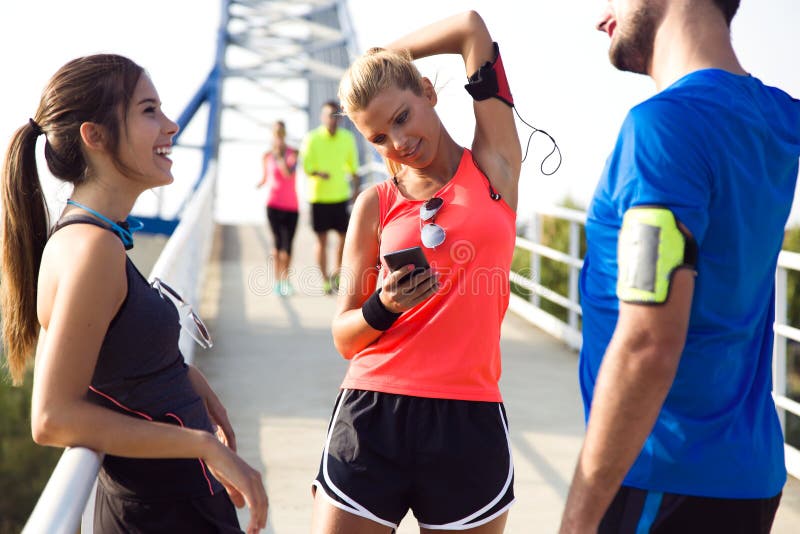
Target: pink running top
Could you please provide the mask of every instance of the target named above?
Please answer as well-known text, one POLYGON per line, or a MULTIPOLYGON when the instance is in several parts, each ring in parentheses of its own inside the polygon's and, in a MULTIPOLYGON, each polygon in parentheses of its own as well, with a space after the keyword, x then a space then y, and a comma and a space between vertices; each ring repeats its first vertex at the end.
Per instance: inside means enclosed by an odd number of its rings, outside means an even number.
POLYGON ((268 188, 267 206, 287 211, 298 211, 298 201, 295 184, 295 170, 297 162, 297 151, 287 146, 285 154, 286 165, 292 172, 288 175, 284 174, 281 170, 280 166, 276 163, 274 155, 271 151, 264 154, 264 170, 268 188))
MULTIPOLYGON (((380 201, 381 257, 388 252, 420 245, 430 264, 440 275, 440 289, 435 295, 404 314, 374 342, 353 357, 342 387, 422 397, 495 402, 502 400, 498 385, 501 372, 500 329, 509 301, 509 271, 515 243, 515 214, 504 201, 490 199, 487 179, 474 163, 471 152, 465 148, 455 176, 434 195, 445 201, 434 221, 446 230, 445 242, 433 249, 423 247, 420 236, 420 207, 425 201, 405 199, 390 178, 376 186, 380 201)), ((385 276, 388 268, 381 259, 381 276, 385 276)))

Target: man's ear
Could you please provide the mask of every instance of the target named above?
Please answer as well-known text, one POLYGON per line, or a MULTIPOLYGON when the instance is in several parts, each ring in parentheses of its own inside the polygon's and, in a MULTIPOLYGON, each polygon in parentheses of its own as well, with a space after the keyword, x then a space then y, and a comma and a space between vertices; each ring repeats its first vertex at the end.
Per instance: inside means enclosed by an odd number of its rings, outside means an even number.
POLYGON ((80 127, 80 133, 82 141, 85 147, 90 150, 104 150, 106 138, 104 128, 99 124, 91 122, 83 122, 80 127))
POLYGON ((422 77, 423 94, 428 101, 430 102, 431 106, 435 106, 438 101, 438 95, 430 79, 426 77, 422 77))

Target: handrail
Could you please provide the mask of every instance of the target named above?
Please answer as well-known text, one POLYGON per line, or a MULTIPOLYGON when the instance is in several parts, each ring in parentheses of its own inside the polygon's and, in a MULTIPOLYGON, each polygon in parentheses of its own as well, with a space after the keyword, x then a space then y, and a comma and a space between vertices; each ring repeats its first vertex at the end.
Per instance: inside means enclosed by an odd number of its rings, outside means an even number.
MULTIPOLYGON (((800 417, 800 404, 787 397, 787 346, 788 340, 800 343, 800 330, 788 324, 787 304, 788 300, 788 271, 800 272, 800 254, 787 251, 781 251, 778 257, 778 264, 776 272, 775 297, 775 311, 773 357, 773 398, 778 409, 781 426, 785 429, 785 421, 787 412, 800 417)), ((786 442, 785 447, 787 471, 795 477, 800 478, 800 450, 786 442)))
MULTIPOLYGON (((510 280, 533 293, 529 301, 517 295, 511 295, 510 309, 553 336, 566 342, 568 346, 578 350, 582 343, 582 335, 577 326, 577 318, 581 313, 577 285, 577 277, 583 262, 578 253, 580 249, 578 226, 586 223, 586 213, 577 210, 560 207, 544 207, 535 209, 528 223, 527 237, 517 237, 516 246, 531 253, 531 277, 524 273, 510 272, 510 280), (569 254, 540 243, 540 219, 543 215, 570 222, 569 254), (568 266, 570 279, 569 294, 565 296, 543 286, 535 280, 539 277, 541 256, 568 266), (540 308, 540 298, 544 298, 568 310, 569 320, 565 322, 540 308)), ((787 274, 789 270, 800 272, 800 254, 783 250, 779 254, 776 273, 775 310, 773 361, 773 397, 783 427, 787 412, 800 417, 800 403, 787 397, 787 340, 800 343, 800 329, 789 325, 787 319, 787 274)), ((785 442, 786 464, 788 472, 796 478, 800 478, 800 450, 785 442)))
POLYGON ((580 269, 583 265, 583 260, 575 258, 570 255, 549 247, 529 240, 519 236, 516 239, 516 246, 537 254, 540 256, 548 258, 580 269))
MULTIPOLYGON (((196 309, 203 274, 202 267, 206 265, 210 253, 214 223, 213 213, 216 182, 216 162, 212 161, 200 187, 195 191, 182 214, 180 222, 164 247, 149 276, 150 280, 158 276, 179 292, 186 302, 196 309)), ((195 347, 195 343, 188 333, 183 330, 178 344, 187 363, 192 363, 195 347)))
MULTIPOLYGON (((91 534, 93 513, 93 489, 104 455, 83 447, 70 447, 64 451, 23 530, 23 534, 74 534, 78 529, 83 514, 82 534, 91 534)), ((211 233, 213 229, 213 194, 216 182, 216 165, 210 164, 202 185, 196 190, 181 217, 181 221, 168 241, 151 272, 151 279, 155 276, 162 277, 182 293, 183 298, 191 304, 195 304, 202 273, 195 267, 206 265, 211 243, 211 233)), ((194 343, 190 337, 182 331, 180 345, 188 362, 192 359, 194 343)))
POLYGON ((64 451, 22 532, 24 534, 74 534, 77 530, 85 504, 94 485, 104 455, 85 448, 68 448, 64 451))
POLYGON ((783 268, 792 270, 796 271, 800 271, 800 253, 793 252, 782 250, 779 255, 778 260, 778 266, 783 268))
POLYGON ((572 208, 568 208, 563 206, 554 206, 539 206, 532 210, 542 216, 548 216, 584 225, 586 224, 587 215, 585 211, 572 208))
POLYGON ((530 269, 528 273, 510 272, 510 281, 532 292, 529 300, 512 293, 510 301, 510 309, 549 334, 567 343, 572 349, 579 350, 582 344, 582 337, 579 326, 579 317, 582 313, 578 292, 578 277, 584 261, 580 256, 580 226, 585 225, 586 215, 583 211, 557 206, 535 207, 528 220, 526 237, 517 236, 515 246, 530 253, 530 269), (541 217, 551 217, 569 222, 569 233, 568 252, 564 252, 548 246, 541 242, 541 217), (541 258, 546 258, 564 265, 568 268, 568 295, 562 295, 540 283, 541 258), (568 317, 566 322, 543 310, 540 305, 541 297, 566 309, 568 317))
MULTIPOLYGON (((586 223, 585 214, 576 210, 557 207, 535 209, 530 219, 527 238, 517 238, 517 246, 531 253, 532 274, 511 272, 511 280, 534 293, 530 300, 511 294, 510 309, 576 350, 580 348, 583 339, 576 321, 581 312, 577 289, 577 277, 581 266, 579 225, 586 223), (555 217, 570 222, 569 254, 541 244, 538 230, 541 216, 555 217), (561 295, 537 282, 540 256, 562 263, 570 269, 569 295, 561 295), (568 310, 570 319, 566 322, 542 310, 539 304, 539 297, 555 302, 568 310)), ((65 449, 22 534, 55 533, 71 534, 76 531, 81 512, 90 496, 102 459, 102 454, 80 447, 65 449)), ((199 283, 201 274, 194 266, 206 264, 213 224, 210 212, 213 207, 216 167, 212 165, 209 169, 208 178, 196 193, 150 274, 168 279, 180 290, 199 283), (206 245, 187 253, 187 243, 196 243, 202 240, 206 245)), ((776 277, 776 303, 773 396, 783 422, 785 410, 800 417, 800 403, 786 397, 786 339, 800 341, 800 330, 786 324, 786 275, 788 270, 800 271, 800 254, 782 251, 779 256, 776 277)), ((788 471, 795 477, 800 477, 800 451, 786 443, 786 462, 788 471)), ((196 303, 196 290, 183 295, 190 303, 196 303)), ((84 522, 82 533, 91 534, 92 528, 84 522)), ((194 344, 189 340, 187 352, 191 353, 194 344)), ((371 170, 379 171, 376 164, 371 170)))

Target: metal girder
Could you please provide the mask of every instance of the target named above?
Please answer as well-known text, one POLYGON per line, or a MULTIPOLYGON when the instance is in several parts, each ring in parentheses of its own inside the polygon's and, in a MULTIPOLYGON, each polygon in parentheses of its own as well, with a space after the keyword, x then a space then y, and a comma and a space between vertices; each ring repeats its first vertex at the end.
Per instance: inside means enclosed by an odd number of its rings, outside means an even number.
MULTIPOLYGON (((230 21, 227 39, 229 51, 222 80, 243 79, 263 87, 265 100, 289 103, 289 111, 303 108, 309 129, 318 125, 318 110, 325 101, 335 100, 339 81, 358 50, 346 0, 231 0, 229 12, 230 21), (306 104, 301 108, 296 93, 284 95, 274 85, 279 82, 301 80, 306 83, 307 93, 306 104), (238 51, 238 60, 234 62, 234 50, 238 51)), ((281 110, 264 106, 251 106, 236 101, 238 113, 259 113, 257 120, 261 121, 281 110)), ((358 134, 362 161, 374 159, 374 152, 358 134)), ((342 126, 354 131, 353 125, 346 121, 342 126)))
MULTIPOLYGON (((181 118, 191 118, 203 102, 209 102, 215 117, 211 117, 206 144, 209 148, 208 157, 217 157, 220 138, 219 132, 223 119, 225 106, 221 105, 225 85, 233 79, 249 80, 265 93, 264 99, 289 103, 292 110, 298 109, 296 92, 283 95, 280 88, 272 86, 277 81, 305 81, 308 87, 307 104, 300 109, 312 111, 307 118, 309 127, 316 126, 316 112, 325 100, 335 99, 338 82, 350 61, 352 53, 356 48, 346 2, 341 0, 222 0, 222 12, 215 66, 208 78, 181 118)), ((247 106, 245 102, 229 102, 239 110, 256 110, 247 106)), ((264 122, 269 117, 259 116, 253 120, 264 122)), ((262 107, 260 111, 269 112, 268 108, 262 107)))
MULTIPOLYGON (((221 0, 221 11, 214 65, 197 92, 180 115, 178 121, 182 131, 196 119, 199 109, 208 109, 205 142, 201 145, 203 157, 200 175, 192 189, 196 190, 209 165, 218 158, 220 144, 237 142, 247 138, 222 134, 222 127, 228 113, 243 115, 249 122, 265 129, 276 120, 294 114, 298 120, 304 119, 309 129, 318 125, 318 112, 323 102, 335 99, 339 81, 357 48, 345 0, 221 0), (256 102, 243 100, 241 96, 225 89, 234 80, 246 81, 257 94, 256 102), (296 82, 305 82, 307 95, 298 95, 296 82), (296 84, 289 89, 284 86, 296 84)), ((359 137, 362 159, 371 159, 372 153, 359 137)), ((347 121, 342 127, 355 130, 347 121)), ((186 202, 178 210, 178 217, 186 202)))

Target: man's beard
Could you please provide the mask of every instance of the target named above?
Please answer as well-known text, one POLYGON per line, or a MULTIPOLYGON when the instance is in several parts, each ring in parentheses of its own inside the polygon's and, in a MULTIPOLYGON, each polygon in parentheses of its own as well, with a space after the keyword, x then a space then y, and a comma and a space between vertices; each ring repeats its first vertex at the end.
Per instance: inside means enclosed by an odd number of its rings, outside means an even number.
POLYGON ((633 13, 626 22, 624 29, 618 26, 616 30, 624 30, 615 34, 616 40, 612 42, 609 52, 610 62, 619 70, 648 75, 653 57, 655 34, 662 15, 663 8, 650 3, 646 3, 633 13))

